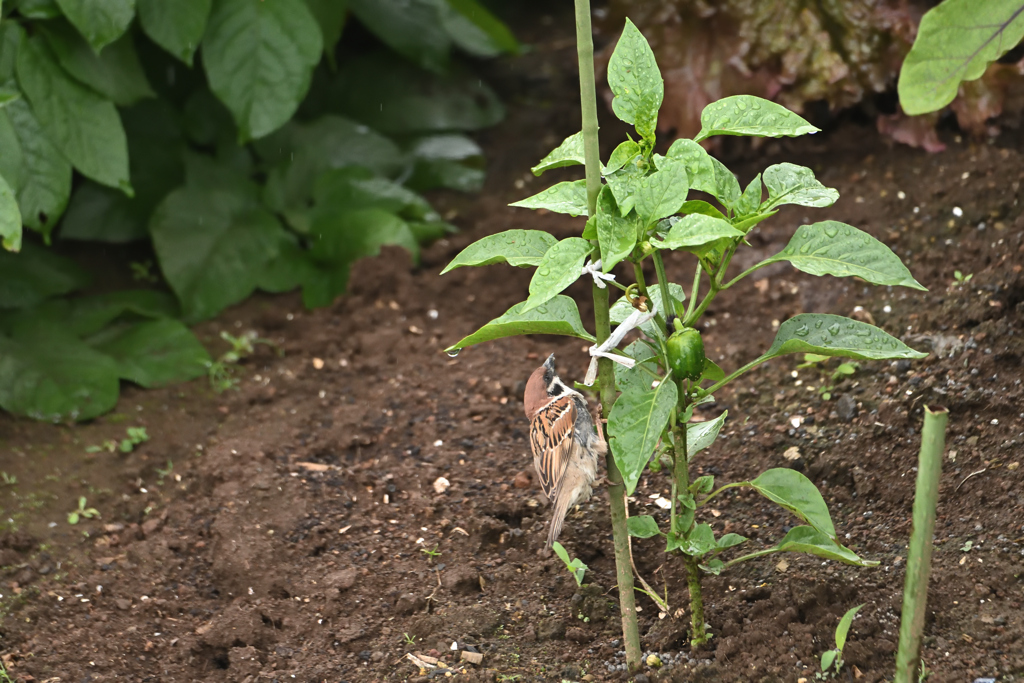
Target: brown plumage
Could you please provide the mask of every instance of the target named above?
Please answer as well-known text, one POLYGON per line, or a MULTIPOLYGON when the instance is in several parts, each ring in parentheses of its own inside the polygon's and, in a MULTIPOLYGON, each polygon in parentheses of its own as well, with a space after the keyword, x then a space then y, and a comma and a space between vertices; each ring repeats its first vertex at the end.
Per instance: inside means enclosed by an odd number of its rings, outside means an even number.
POLYGON ((551 546, 558 537, 568 510, 578 503, 586 501, 592 494, 592 485, 597 477, 598 459, 606 453, 607 446, 600 432, 596 432, 585 397, 561 382, 554 370, 554 354, 530 375, 524 394, 524 407, 530 423, 530 443, 542 489, 554 506, 546 545, 551 546))

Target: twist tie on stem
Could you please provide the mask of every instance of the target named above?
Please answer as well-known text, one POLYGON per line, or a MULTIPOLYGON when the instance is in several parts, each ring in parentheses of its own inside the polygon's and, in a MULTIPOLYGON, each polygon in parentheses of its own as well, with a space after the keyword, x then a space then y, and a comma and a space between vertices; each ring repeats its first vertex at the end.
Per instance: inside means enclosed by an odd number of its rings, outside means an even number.
POLYGON ((589 350, 591 361, 583 383, 587 386, 592 386, 597 376, 599 357, 605 357, 627 368, 634 368, 635 360, 631 357, 611 353, 618 346, 629 332, 646 323, 655 317, 655 312, 645 313, 635 309, 624 322, 618 325, 608 338, 602 344, 591 346, 589 350))
POLYGON ((615 280, 615 275, 601 272, 602 264, 601 258, 594 262, 590 262, 582 268, 581 276, 591 275, 596 286, 601 289, 605 289, 606 285, 604 281, 611 281, 615 280))

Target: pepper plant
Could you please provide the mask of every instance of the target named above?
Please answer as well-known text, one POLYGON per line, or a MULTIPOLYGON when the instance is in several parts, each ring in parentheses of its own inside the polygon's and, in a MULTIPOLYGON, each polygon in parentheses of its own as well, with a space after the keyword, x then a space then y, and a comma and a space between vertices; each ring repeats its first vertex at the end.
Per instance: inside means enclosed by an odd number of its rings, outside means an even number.
MULTIPOLYGON (((690 477, 690 464, 717 438, 728 412, 708 422, 691 423, 695 405, 713 401, 715 391, 767 361, 792 352, 870 360, 924 357, 873 325, 831 314, 800 314, 782 323, 766 353, 727 374, 705 354, 700 332, 702 317, 718 294, 764 266, 783 261, 808 274, 858 277, 873 284, 923 289, 895 254, 873 237, 852 226, 831 220, 800 226, 783 250, 730 279, 729 266, 750 230, 788 204, 825 208, 838 200, 838 192, 819 183, 811 169, 788 163, 772 164, 742 189, 734 175, 699 144, 715 135, 790 137, 818 132, 816 127, 778 104, 752 96, 730 96, 704 108, 701 132, 693 139, 675 139, 663 155, 655 152, 657 115, 663 98, 663 82, 649 44, 628 19, 607 68, 613 112, 636 129, 637 137, 618 144, 605 164, 596 162, 596 108, 592 106, 593 62, 584 64, 585 46, 580 48, 584 129, 568 138, 532 169, 536 176, 555 167, 586 164, 588 179, 560 183, 512 205, 588 217, 581 236, 559 240, 538 230, 512 230, 484 238, 463 250, 446 269, 500 263, 535 268, 527 299, 448 349, 452 353, 474 344, 506 336, 537 333, 570 335, 594 342, 590 355, 600 359, 597 385, 608 422, 610 498, 624 629, 631 668, 639 665, 639 648, 631 658, 629 617, 634 618, 628 548, 621 543, 623 516, 616 513, 647 468, 670 476, 672 493, 669 526, 663 529, 653 516, 637 515, 624 523, 631 537, 665 539, 666 551, 685 562, 690 599, 691 645, 697 648, 709 640, 703 613, 701 573, 716 574, 740 562, 779 552, 803 552, 857 566, 874 566, 841 544, 823 497, 807 476, 788 468, 770 469, 754 479, 716 486, 713 476, 690 477), (717 538, 710 524, 698 521, 700 509, 726 489, 749 487, 801 520, 777 545, 732 557, 730 551, 748 540, 734 532, 717 538), (593 276, 596 336, 584 329, 575 301, 560 293, 585 274, 593 276), (664 251, 684 251, 694 256, 695 268, 689 291, 666 278, 664 251), (635 325, 644 335, 619 351, 613 344, 635 325), (631 273, 634 282, 626 287, 607 275, 631 273), (608 285, 625 290, 620 298, 609 307, 608 285), (643 265, 650 260, 656 280, 648 286, 643 265)), ((589 23, 584 28, 577 0, 577 29, 581 44, 589 39, 589 23)))

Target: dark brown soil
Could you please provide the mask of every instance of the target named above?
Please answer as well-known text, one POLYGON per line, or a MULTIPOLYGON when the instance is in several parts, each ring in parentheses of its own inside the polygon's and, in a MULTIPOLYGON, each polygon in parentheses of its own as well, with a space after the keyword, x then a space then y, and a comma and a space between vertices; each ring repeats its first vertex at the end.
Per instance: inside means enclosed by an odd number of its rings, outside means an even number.
MULTIPOLYGON (((548 352, 556 352, 562 378, 581 379, 587 361, 580 340, 514 337, 474 348, 452 359, 440 350, 525 298, 530 273, 501 266, 436 274, 460 248, 486 234, 524 226, 577 235, 582 220, 506 208, 505 204, 547 185, 527 168, 576 126, 572 105, 570 44, 544 44, 496 77, 522 82, 506 123, 483 136, 492 173, 480 197, 436 196, 463 232, 426 250, 418 268, 399 250, 358 264, 349 294, 328 309, 306 313, 297 296, 255 297, 199 330, 214 348, 219 331, 253 330, 279 344, 283 358, 264 348, 240 367, 240 390, 214 395, 203 381, 158 392, 124 391, 118 412, 84 426, 50 426, 0 417, 0 468, 18 482, 0 487, 3 516, 0 651, 11 675, 22 681, 321 681, 426 680, 404 654, 415 651, 456 662, 452 644, 484 654, 481 666, 468 665, 460 680, 618 680, 624 677, 606 496, 602 491, 569 518, 561 541, 589 565, 590 591, 580 592, 557 560, 539 557, 548 512, 532 472, 521 398, 524 379, 548 352), (144 425, 153 438, 130 454, 86 454, 85 448, 144 425), (103 516, 71 526, 65 519, 81 495, 103 516), (433 487, 440 476, 451 483, 442 494, 433 487)), ((661 681, 811 681, 841 613, 865 602, 850 634, 843 679, 871 682, 892 679, 923 404, 947 406, 951 412, 923 660, 937 682, 1024 677, 1024 414, 1021 400, 1024 306, 1024 215, 1018 201, 1024 158, 1008 141, 974 144, 947 136, 948 151, 937 156, 886 146, 872 130, 850 122, 831 132, 798 141, 770 142, 735 163, 743 184, 766 165, 785 160, 812 166, 843 198, 831 210, 789 209, 757 229, 737 269, 782 248, 799 223, 830 218, 858 225, 894 248, 930 292, 868 288, 856 281, 812 278, 786 267, 766 268, 715 301, 705 338, 710 355, 727 369, 754 358, 771 342, 774 324, 800 312, 857 313, 933 355, 921 362, 865 363, 822 401, 823 371, 795 368, 802 358, 778 359, 722 392, 704 418, 730 411, 722 436, 694 465, 722 483, 750 478, 768 467, 799 467, 819 485, 850 548, 881 566, 862 570, 799 555, 770 556, 705 579, 707 619, 715 636, 707 650, 688 652, 684 570, 653 541, 634 542, 637 569, 651 584, 667 589, 673 612, 661 619, 655 603, 639 595, 644 646, 666 665, 645 675, 661 681), (954 282, 953 270, 974 276, 963 286, 954 282)), ((778 541, 794 519, 752 494, 728 492, 703 514, 719 533, 741 532, 754 548, 778 541)), ((661 514, 650 497, 668 491, 665 476, 648 474, 630 504, 631 514, 661 514)), ((681 255, 667 264, 673 280, 688 281, 691 263, 681 255)), ((579 282, 569 290, 590 320, 589 287, 579 282)), ((602 130, 608 143, 619 130, 609 120, 602 130)))

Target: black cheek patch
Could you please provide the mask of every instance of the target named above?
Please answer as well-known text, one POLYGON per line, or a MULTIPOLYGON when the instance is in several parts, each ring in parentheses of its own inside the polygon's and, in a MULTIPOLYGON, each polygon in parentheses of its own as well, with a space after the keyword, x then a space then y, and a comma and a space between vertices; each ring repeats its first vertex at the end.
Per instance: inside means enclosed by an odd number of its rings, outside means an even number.
POLYGON ((549 386, 548 395, 554 397, 560 395, 565 392, 561 384, 555 384, 549 386))

